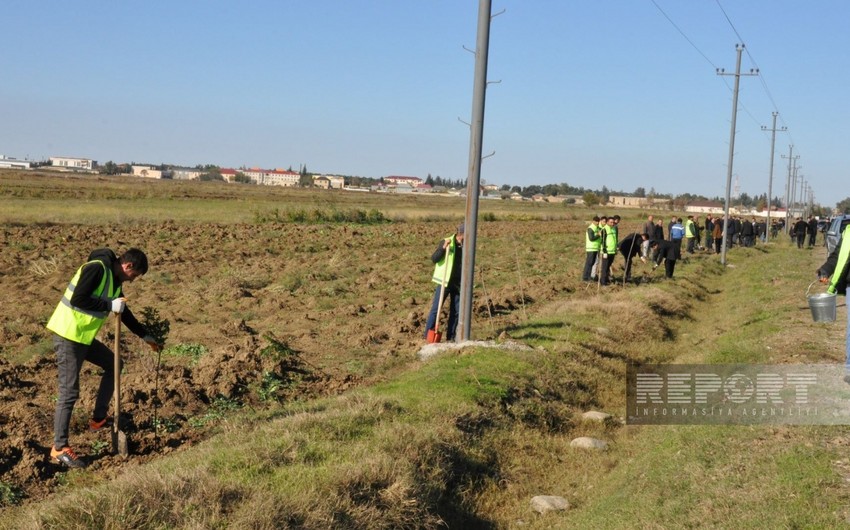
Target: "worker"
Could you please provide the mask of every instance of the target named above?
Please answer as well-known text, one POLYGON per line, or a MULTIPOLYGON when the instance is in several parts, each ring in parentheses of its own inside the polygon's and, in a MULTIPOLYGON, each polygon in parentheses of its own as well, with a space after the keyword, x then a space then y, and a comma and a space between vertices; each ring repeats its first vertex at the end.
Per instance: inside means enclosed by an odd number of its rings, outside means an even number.
POLYGON ((440 240, 430 260, 436 265, 431 280, 437 284, 426 325, 425 336, 427 340, 428 330, 434 330, 438 316, 438 310, 446 297, 450 297, 449 316, 446 328, 446 341, 455 341, 459 312, 460 288, 462 261, 462 251, 465 227, 462 222, 457 228, 456 233, 440 240))
POLYGON ((601 233, 602 239, 600 252, 601 254, 601 263, 600 261, 601 270, 599 276, 601 285, 609 285, 611 267, 618 248, 618 240, 616 224, 619 222, 619 216, 613 217, 609 217, 606 225, 602 227, 601 233))
MULTIPOLYGON (((828 257, 826 262, 817 270, 818 278, 824 283, 828 284, 827 293, 846 295, 848 280, 850 280, 850 237, 850 223, 845 228, 839 243, 828 257)), ((850 384, 850 311, 848 311, 848 323, 845 333, 846 348, 844 381, 850 384)))
POLYGON ((649 237, 647 233, 637 234, 639 233, 633 233, 623 239, 619 244, 620 253, 625 257, 625 271, 624 282, 631 282, 631 277, 632 261, 636 256, 640 256, 641 261, 645 263, 647 258, 649 237))
POLYGON ((582 281, 589 282, 596 279, 596 264, 601 246, 600 226, 599 225, 600 220, 599 216, 594 216, 590 224, 585 231, 586 260, 582 276, 582 281))
POLYGON ((147 256, 140 249, 130 248, 119 258, 112 250, 104 248, 93 251, 71 280, 46 326, 53 334, 58 370, 58 392, 54 420, 54 438, 50 453, 53 462, 71 468, 82 468, 87 465, 69 446, 69 426, 74 406, 79 397, 80 387, 80 372, 84 361, 89 361, 103 370, 89 425, 90 430, 97 431, 111 425, 111 419, 107 415, 115 377, 113 352, 95 337, 111 311, 120 315, 121 321, 132 332, 140 337, 155 351, 160 351, 161 347, 129 310, 122 292, 122 285, 132 281, 148 272, 147 256))
POLYGON ((679 245, 674 241, 663 241, 653 240, 650 244, 655 256, 655 263, 653 266, 653 272, 664 258, 665 262, 666 278, 672 278, 673 276, 676 261, 679 256, 679 245))

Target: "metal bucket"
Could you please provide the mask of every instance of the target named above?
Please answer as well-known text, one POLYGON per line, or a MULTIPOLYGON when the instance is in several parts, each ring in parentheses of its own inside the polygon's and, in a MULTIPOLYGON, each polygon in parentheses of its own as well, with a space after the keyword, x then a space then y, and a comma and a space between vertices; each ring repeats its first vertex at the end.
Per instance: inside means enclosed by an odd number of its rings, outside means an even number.
POLYGON ((836 320, 836 309, 837 303, 836 294, 830 293, 824 293, 809 295, 807 290, 807 298, 814 322, 832 322, 836 320))

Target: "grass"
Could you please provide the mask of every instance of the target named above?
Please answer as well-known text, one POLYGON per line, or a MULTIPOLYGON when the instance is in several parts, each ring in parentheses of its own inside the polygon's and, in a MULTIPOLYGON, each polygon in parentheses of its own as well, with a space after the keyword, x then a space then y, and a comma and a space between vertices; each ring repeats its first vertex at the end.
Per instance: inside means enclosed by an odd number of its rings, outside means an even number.
MULTIPOLYGON (((378 383, 331 398, 291 403, 257 412, 225 400, 215 400, 204 414, 188 419, 190 425, 216 424, 219 434, 198 445, 125 470, 107 482, 87 472, 64 475, 62 493, 44 502, 5 509, 0 528, 589 528, 833 528, 848 521, 845 449, 850 438, 848 427, 727 426, 623 427, 625 368, 628 362, 726 363, 838 362, 843 354, 841 326, 812 325, 803 293, 822 256, 777 242, 762 250, 734 249, 724 270, 712 255, 695 257, 677 266, 676 279, 600 291, 565 280, 578 268, 583 243, 578 237, 566 240, 559 223, 549 223, 533 238, 480 239, 492 301, 510 316, 497 329, 531 349, 475 348, 444 354, 424 363, 374 364, 374 351, 353 344, 351 337, 336 338, 332 322, 320 330, 331 341, 348 341, 348 358, 337 361, 351 372, 372 375, 378 383), (540 278, 566 278, 556 296, 537 304, 504 287, 518 285, 531 292, 540 278), (540 516, 529 509, 529 499, 538 494, 563 495, 574 508, 540 516), (578 435, 608 440, 607 452, 581 452, 568 445, 578 435), (582 411, 609 411, 615 418, 605 423, 582 421, 582 411)), ((298 255, 328 257, 322 272, 293 270, 280 277, 226 268, 216 278, 198 278, 197 291, 220 291, 219 287, 295 292, 305 305, 314 297, 337 296, 339 305, 363 306, 363 314, 382 314, 379 300, 350 300, 342 271, 349 269, 374 286, 402 276, 404 267, 393 262, 374 267, 351 263, 343 252, 325 253, 319 231, 338 234, 342 227, 304 226, 311 238, 298 255)), ((262 189, 271 197, 251 197, 261 208, 284 208, 273 201, 305 199, 304 211, 341 211, 377 208, 394 222, 356 228, 377 250, 393 251, 411 243, 392 212, 456 222, 462 215, 462 203, 443 198, 411 197, 376 206, 370 193, 357 205, 341 194, 262 189)), ((230 210, 232 188, 213 184, 182 200, 186 212, 220 206, 217 222, 255 222, 244 203, 230 210)), ((164 190, 176 195, 186 190, 172 183, 114 184, 155 219, 165 215, 164 190)), ((515 218, 539 219, 588 211, 557 206, 499 203, 487 225, 515 218)), ((42 184, 71 197, 75 188, 59 181, 26 185, 15 181, 4 192, 11 201, 35 197, 42 184)), ((297 352, 286 341, 264 334, 263 356, 283 361, 297 352)), ((167 350, 190 363, 204 353, 202 344, 182 341, 167 350)), ((251 390, 271 401, 280 393, 280 381, 266 376, 251 390)), ((97 207, 117 202, 120 192, 108 189, 82 192, 97 207)), ((626 218, 623 231, 638 226, 643 211, 626 218)), ((173 429, 178 420, 168 417, 155 427, 173 429)), ((0 486, 0 502, 18 502, 0 486)), ((412 357, 413 351, 393 351, 397 358, 412 357)), ((274 234, 277 220, 259 228, 274 234)))

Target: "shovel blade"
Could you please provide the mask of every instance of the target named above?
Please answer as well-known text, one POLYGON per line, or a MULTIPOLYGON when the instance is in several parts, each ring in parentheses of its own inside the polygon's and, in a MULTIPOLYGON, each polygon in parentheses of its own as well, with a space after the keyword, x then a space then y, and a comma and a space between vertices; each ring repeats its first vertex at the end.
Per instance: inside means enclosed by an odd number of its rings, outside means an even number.
POLYGON ((434 331, 435 330, 428 330, 427 337, 427 341, 429 344, 434 343, 438 343, 441 341, 442 333, 434 331))
POLYGON ((113 450, 115 453, 123 458, 127 458, 129 454, 128 447, 128 442, 127 437, 125 432, 118 430, 114 430, 112 433, 112 438, 113 450))

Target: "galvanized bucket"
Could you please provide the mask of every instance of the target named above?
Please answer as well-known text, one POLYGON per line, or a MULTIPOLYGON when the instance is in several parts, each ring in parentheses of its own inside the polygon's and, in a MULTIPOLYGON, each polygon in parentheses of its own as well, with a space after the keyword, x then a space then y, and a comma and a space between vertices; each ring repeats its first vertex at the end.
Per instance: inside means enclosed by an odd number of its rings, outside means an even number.
POLYGON ((832 322, 836 320, 836 309, 837 303, 836 294, 832 293, 823 293, 808 295, 810 287, 817 282, 812 282, 806 292, 808 302, 814 322, 832 322))

